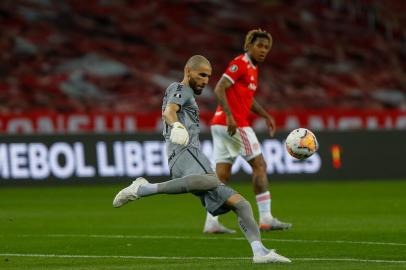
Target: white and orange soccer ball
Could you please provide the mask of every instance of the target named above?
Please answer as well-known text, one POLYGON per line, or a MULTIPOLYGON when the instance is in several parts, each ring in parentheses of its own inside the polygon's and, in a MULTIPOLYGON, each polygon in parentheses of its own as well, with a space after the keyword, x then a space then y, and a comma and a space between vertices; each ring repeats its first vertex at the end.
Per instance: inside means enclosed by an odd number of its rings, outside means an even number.
POLYGON ((288 153, 292 156, 298 159, 302 160, 307 158, 314 154, 318 149, 319 145, 315 135, 309 130, 305 128, 299 128, 292 131, 288 136, 285 143, 288 153))

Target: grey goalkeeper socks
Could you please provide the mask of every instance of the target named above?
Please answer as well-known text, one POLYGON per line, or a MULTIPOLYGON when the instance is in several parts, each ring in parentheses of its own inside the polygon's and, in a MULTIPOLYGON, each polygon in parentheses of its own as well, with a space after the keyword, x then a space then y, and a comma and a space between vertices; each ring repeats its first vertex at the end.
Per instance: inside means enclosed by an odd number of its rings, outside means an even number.
POLYGON ((238 218, 238 223, 242 232, 243 232, 247 240, 251 243, 254 241, 261 241, 260 232, 257 224, 254 219, 253 214, 253 212, 251 206, 247 200, 243 199, 235 203, 233 211, 237 214, 238 218))
POLYGON ((158 184, 155 184, 147 183, 142 185, 141 185, 138 190, 137 193, 138 196, 143 197, 152 195, 157 194, 158 188, 158 184))

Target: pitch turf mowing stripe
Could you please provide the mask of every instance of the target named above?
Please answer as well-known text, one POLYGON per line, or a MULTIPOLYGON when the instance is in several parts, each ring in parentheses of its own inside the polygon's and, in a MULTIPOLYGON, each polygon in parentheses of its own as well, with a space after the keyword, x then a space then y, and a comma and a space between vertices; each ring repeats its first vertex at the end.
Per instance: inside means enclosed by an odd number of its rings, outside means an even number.
MULTIPOLYGON (((180 257, 158 256, 132 256, 110 255, 85 255, 63 254, 36 254, 14 253, 0 253, 0 256, 11 257, 34 257, 41 258, 39 257, 48 258, 83 258, 102 259, 106 258, 111 259, 138 259, 161 260, 251 260, 251 257, 180 257)), ((369 259, 347 258, 292 258, 293 261, 330 261, 353 262, 378 263, 387 263, 402 264, 406 264, 406 261, 402 260, 391 260, 369 259)))
MULTIPOLYGON (((182 236, 155 235, 110 235, 88 234, 26 234, 22 235, 16 235, 16 237, 37 237, 60 238, 103 238, 112 239, 116 238, 121 239, 174 239, 179 240, 183 239, 198 240, 229 240, 246 241, 246 239, 242 237, 220 237, 210 236, 204 237, 182 236)), ((291 242, 314 243, 322 243, 345 244, 375 245, 402 246, 406 246, 406 243, 385 242, 363 241, 357 241, 335 240, 322 240, 300 239, 275 239, 263 238, 262 241, 279 242, 291 242)), ((0 237, 5 237, 5 235, 0 235, 0 237)))

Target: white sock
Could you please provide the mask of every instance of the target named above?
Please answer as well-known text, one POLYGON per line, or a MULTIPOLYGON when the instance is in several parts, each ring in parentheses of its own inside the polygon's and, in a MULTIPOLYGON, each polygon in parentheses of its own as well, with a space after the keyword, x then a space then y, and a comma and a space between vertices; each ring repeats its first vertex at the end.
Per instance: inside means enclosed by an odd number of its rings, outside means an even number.
POLYGON ((218 223, 218 216, 215 216, 211 215, 208 211, 207 213, 206 220, 206 224, 209 224, 218 223))
POLYGON ((266 255, 269 251, 268 249, 264 247, 261 241, 254 241, 250 243, 251 245, 254 256, 256 255, 260 255, 261 256, 266 255))
POLYGON ((256 200, 259 212, 260 221, 265 220, 263 219, 271 218, 273 217, 271 213, 271 196, 269 191, 259 194, 256 195, 256 200))
POLYGON ((158 191, 158 184, 155 184, 148 183, 141 185, 138 190, 137 195, 141 197, 152 195, 157 193, 158 191))

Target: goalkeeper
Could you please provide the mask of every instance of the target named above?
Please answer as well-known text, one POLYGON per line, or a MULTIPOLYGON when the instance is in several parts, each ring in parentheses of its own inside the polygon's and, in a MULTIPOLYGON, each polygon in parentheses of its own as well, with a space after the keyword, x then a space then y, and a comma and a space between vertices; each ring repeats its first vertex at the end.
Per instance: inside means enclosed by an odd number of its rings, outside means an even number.
POLYGON ((212 72, 211 64, 204 56, 196 55, 187 60, 184 70, 184 77, 181 83, 172 83, 166 90, 162 105, 163 117, 163 132, 166 142, 170 172, 173 179, 162 183, 152 184, 142 177, 137 178, 133 183, 119 192, 114 199, 113 206, 118 208, 130 201, 144 197, 159 194, 172 194, 191 193, 200 198, 202 204, 211 215, 216 216, 227 212, 231 210, 235 212, 238 218, 238 223, 243 233, 250 244, 253 252, 253 263, 266 263, 277 262, 288 263, 290 260, 263 246, 258 227, 254 219, 252 210, 248 201, 235 191, 221 182, 216 176, 208 160, 200 150, 199 133, 199 110, 194 96, 200 95, 207 84, 212 72))

